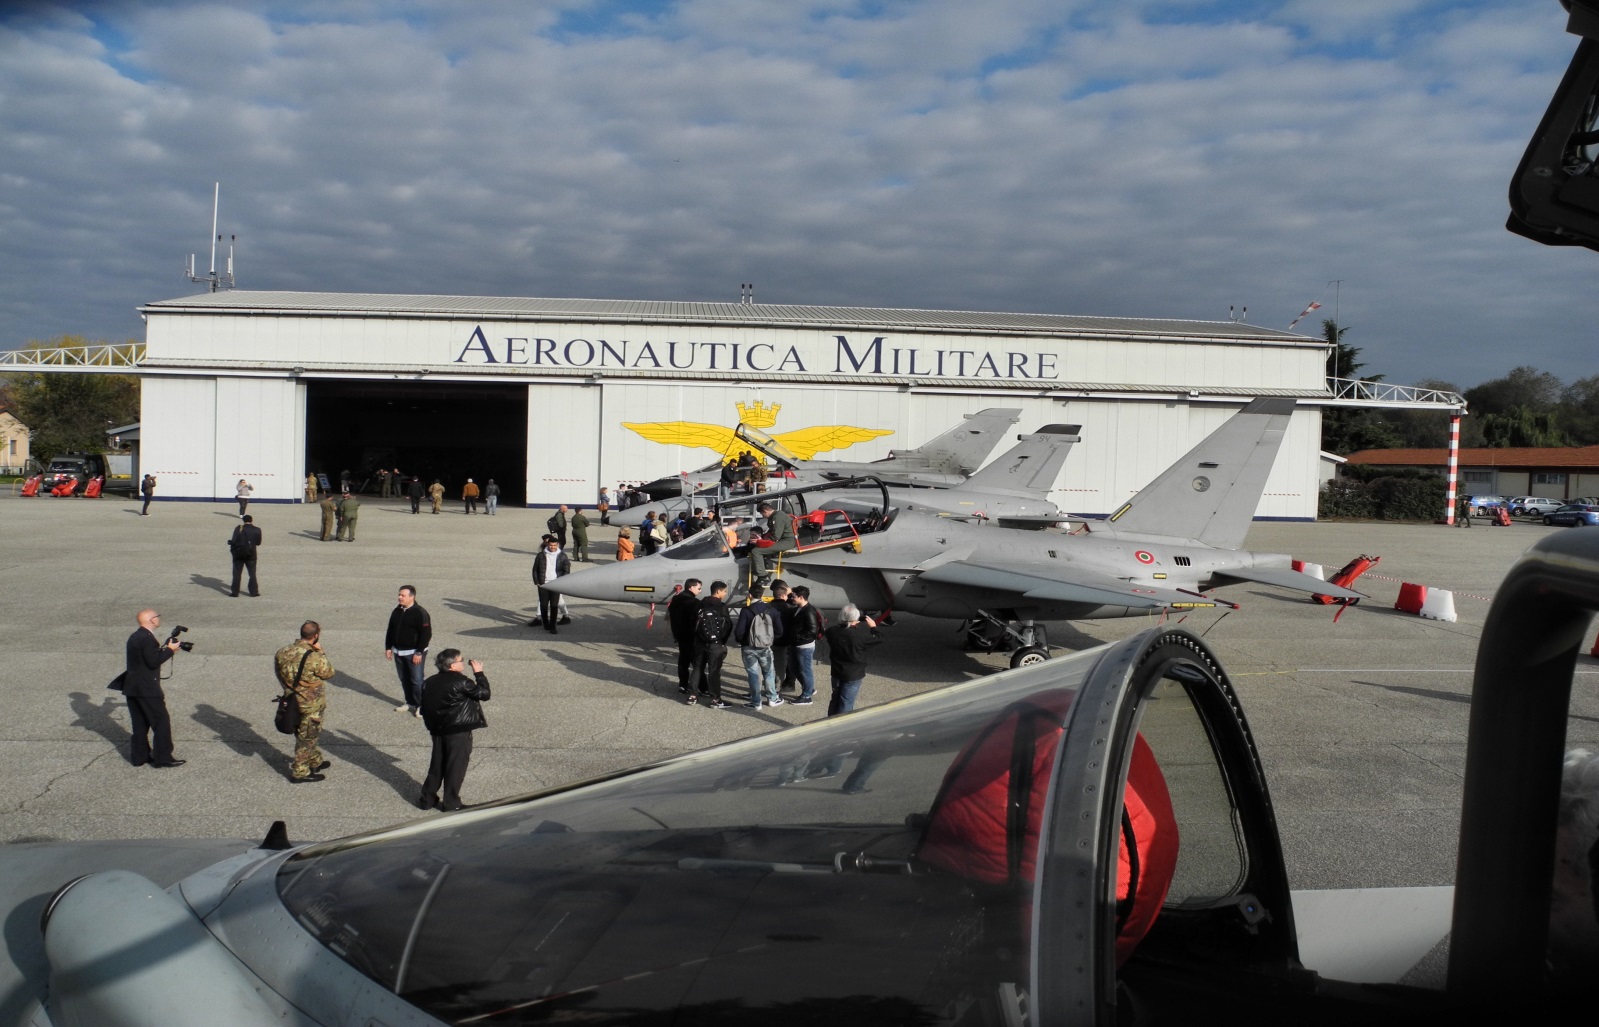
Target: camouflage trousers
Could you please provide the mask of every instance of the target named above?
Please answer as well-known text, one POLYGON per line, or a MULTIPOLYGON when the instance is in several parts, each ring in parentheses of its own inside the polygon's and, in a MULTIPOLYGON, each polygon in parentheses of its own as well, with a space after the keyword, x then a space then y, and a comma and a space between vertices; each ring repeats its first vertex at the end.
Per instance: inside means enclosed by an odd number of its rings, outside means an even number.
POLYGON ((324 760, 318 744, 326 703, 323 687, 314 689, 298 689, 301 720, 296 735, 295 751, 290 770, 291 777, 298 779, 303 778, 314 772, 324 760))

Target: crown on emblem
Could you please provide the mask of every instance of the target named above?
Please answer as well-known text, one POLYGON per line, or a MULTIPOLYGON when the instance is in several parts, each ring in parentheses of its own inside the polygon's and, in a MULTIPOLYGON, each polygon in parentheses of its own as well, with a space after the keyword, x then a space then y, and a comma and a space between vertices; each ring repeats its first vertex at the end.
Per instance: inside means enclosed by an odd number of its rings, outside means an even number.
POLYGON ((764 429, 773 426, 777 419, 782 404, 773 403, 769 406, 758 400, 751 404, 737 402, 736 406, 741 422, 751 427, 764 429))

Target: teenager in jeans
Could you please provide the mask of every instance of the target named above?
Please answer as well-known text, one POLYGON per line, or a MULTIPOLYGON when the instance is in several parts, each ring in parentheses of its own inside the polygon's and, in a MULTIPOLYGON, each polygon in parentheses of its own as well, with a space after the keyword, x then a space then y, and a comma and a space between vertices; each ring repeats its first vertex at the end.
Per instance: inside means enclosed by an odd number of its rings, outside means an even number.
POLYGON ((798 706, 812 704, 815 690, 814 661, 816 642, 823 632, 823 619, 820 611, 809 603, 810 589, 804 585, 793 588, 790 594, 791 601, 796 608, 792 620, 792 634, 784 636, 789 649, 789 666, 788 675, 799 682, 801 694, 791 701, 798 706))

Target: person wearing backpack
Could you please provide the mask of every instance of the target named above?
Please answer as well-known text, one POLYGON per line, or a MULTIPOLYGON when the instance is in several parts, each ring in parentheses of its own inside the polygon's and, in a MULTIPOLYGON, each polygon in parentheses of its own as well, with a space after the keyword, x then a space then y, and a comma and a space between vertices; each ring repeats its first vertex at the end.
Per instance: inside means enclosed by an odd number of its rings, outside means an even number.
MULTIPOLYGON (((713 709, 727 709, 730 705, 721 698, 721 671, 727 652, 726 642, 733 632, 734 623, 726 606, 727 582, 715 581, 710 585, 710 594, 701 600, 694 627, 695 654, 691 672, 691 685, 698 685, 709 699, 708 706, 713 709)), ((697 705, 699 695, 691 690, 686 701, 690 705, 697 705)))
POLYGON ((777 610, 764 601, 765 589, 758 584, 749 590, 749 602, 740 615, 735 627, 734 636, 742 647, 742 658, 749 685, 749 700, 745 706, 757 710, 761 708, 764 693, 766 704, 770 706, 782 705, 784 701, 778 693, 778 682, 774 665, 773 645, 782 634, 782 624, 777 610))
POLYGON ((241 578, 247 568, 249 593, 253 598, 260 595, 256 574, 257 551, 264 539, 260 529, 253 524, 253 515, 242 516, 242 523, 234 529, 228 543, 232 556, 232 582, 230 596, 239 597, 241 578))

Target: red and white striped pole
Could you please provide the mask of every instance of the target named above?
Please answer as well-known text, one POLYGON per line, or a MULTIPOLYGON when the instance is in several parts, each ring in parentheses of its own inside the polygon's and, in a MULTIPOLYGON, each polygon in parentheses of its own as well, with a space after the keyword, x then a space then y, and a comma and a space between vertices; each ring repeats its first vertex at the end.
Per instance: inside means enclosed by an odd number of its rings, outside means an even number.
POLYGON ((1446 523, 1453 527, 1456 522, 1456 506, 1458 483, 1458 472, 1460 429, 1461 418, 1458 412, 1451 416, 1447 471, 1447 490, 1446 523))

